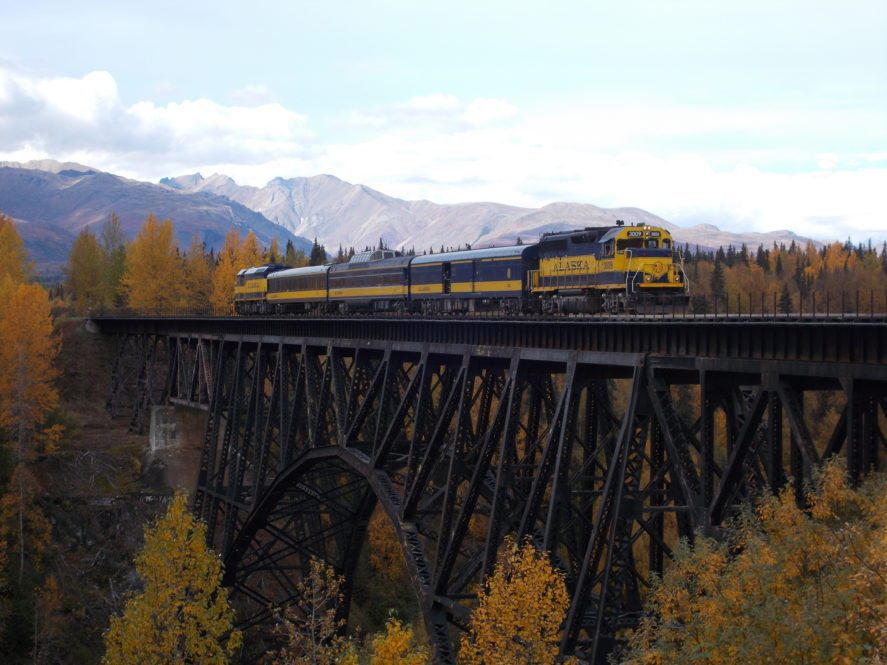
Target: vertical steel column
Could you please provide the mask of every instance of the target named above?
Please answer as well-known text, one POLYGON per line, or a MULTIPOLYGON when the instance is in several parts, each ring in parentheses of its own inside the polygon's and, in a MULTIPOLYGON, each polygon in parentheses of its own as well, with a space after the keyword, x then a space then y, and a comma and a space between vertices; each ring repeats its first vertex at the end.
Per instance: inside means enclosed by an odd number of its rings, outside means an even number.
POLYGON ((785 482, 785 477, 783 465, 783 441, 782 436, 783 422, 781 401, 776 391, 768 392, 767 418, 766 472, 770 490, 777 494, 785 482))

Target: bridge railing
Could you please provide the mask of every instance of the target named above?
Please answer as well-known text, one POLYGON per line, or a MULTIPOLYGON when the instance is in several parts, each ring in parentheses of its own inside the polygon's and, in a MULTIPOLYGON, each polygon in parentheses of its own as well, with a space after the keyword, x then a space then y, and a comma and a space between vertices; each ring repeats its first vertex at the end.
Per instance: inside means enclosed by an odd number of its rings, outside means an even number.
MULTIPOLYGON (((571 318, 606 319, 716 319, 746 319, 784 321, 801 320, 881 319, 887 317, 887 288, 865 290, 816 292, 800 295, 781 294, 775 291, 743 292, 692 295, 689 299, 678 297, 639 303, 637 311, 617 314, 610 313, 566 315, 571 318)), ((87 314, 88 318, 128 318, 139 317, 162 318, 214 318, 238 316, 232 303, 223 307, 207 305, 171 306, 138 308, 124 307, 103 307, 90 309, 87 314)), ((490 309, 458 315, 430 315, 395 312, 351 312, 346 315, 350 318, 371 317, 417 317, 447 320, 455 317, 491 319, 514 318, 546 319, 558 315, 516 314, 496 309, 490 309)), ((314 318, 337 318, 343 315, 316 311, 305 315, 314 318)))

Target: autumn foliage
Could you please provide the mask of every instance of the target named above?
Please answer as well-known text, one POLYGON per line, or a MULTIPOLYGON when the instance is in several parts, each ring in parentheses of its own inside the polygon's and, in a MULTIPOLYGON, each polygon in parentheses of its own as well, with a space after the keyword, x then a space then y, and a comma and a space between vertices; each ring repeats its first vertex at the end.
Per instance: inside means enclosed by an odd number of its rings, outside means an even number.
POLYGON ((217 664, 226 663, 241 645, 241 634, 233 628, 234 612, 228 605, 227 590, 221 586, 222 568, 220 558, 207 547, 205 539, 205 526, 191 516, 185 495, 179 494, 172 501, 166 514, 153 526, 146 530, 144 548, 135 561, 136 570, 143 583, 143 589, 128 600, 122 616, 113 618, 106 639, 107 650, 103 662, 109 665, 194 663, 217 664))
POLYGON ((385 632, 373 637, 371 643, 370 665, 424 665, 429 662, 428 650, 423 646, 418 644, 412 628, 404 625, 398 619, 391 617, 386 623, 385 632))
POLYGON ((279 615, 278 630, 286 642, 274 655, 273 665, 335 665, 340 664, 357 665, 357 657, 354 645, 342 635, 346 622, 338 615, 343 600, 342 585, 344 581, 332 568, 319 559, 312 559, 308 573, 297 582, 298 605, 288 608, 279 615))
POLYGON ((683 543, 663 578, 655 584, 650 600, 651 617, 640 625, 624 662, 628 665, 654 665, 683 662, 711 665, 742 663, 806 664, 829 663, 883 663, 887 657, 887 477, 873 474, 857 491, 847 485, 843 469, 832 463, 821 472, 816 489, 807 496, 809 510, 799 509, 791 489, 763 500, 736 523, 734 539, 723 543, 699 537, 693 547, 683 543))
POLYGON ((92 308, 114 306, 122 302, 121 282, 125 267, 126 253, 126 244, 119 218, 112 213, 102 227, 100 237, 96 237, 90 227, 84 228, 78 235, 71 249, 65 270, 67 291, 76 312, 82 316, 92 308))
POLYGON ((508 537, 501 549, 493 574, 487 581, 479 605, 472 615, 469 631, 463 635, 459 659, 468 665, 541 665, 555 662, 559 649, 559 632, 569 606, 569 597, 562 573, 553 567, 546 552, 538 550, 529 541, 519 545, 508 537))
POLYGON ((59 351, 59 341, 54 333, 48 294, 41 286, 27 281, 30 271, 21 240, 12 221, 0 214, 0 445, 0 459, 11 462, 11 468, 0 469, 0 630, 5 644, 50 639, 36 627, 32 635, 22 636, 9 626, 21 625, 24 619, 30 626, 49 604, 37 602, 32 615, 25 618, 23 609, 34 604, 31 584, 39 584, 46 552, 51 538, 51 526, 36 501, 40 488, 33 471, 36 458, 52 451, 60 438, 61 426, 47 424, 48 417, 58 404, 58 394, 55 384, 58 373, 54 363, 59 351))
POLYGON ((104 274, 103 267, 104 258, 101 246, 93 233, 87 227, 77 236, 69 254, 68 263, 66 267, 67 280, 66 284, 76 312, 82 315, 92 308, 104 304, 105 298, 105 291, 103 283, 104 274))
POLYGON ((159 221, 154 215, 150 215, 130 246, 126 256, 125 269, 122 281, 131 308, 144 313, 167 313, 181 304, 184 294, 184 269, 173 237, 173 226, 171 220, 159 221))
POLYGON ((835 242, 818 247, 811 244, 776 245, 751 249, 744 246, 708 251, 686 245, 681 248, 682 264, 689 281, 692 307, 696 312, 720 312, 787 313, 805 311, 831 312, 860 310, 884 313, 887 309, 887 245, 877 246, 848 243, 835 242))
POLYGON ((23 242, 12 219, 0 212, 0 281, 4 276, 8 276, 15 282, 21 282, 26 279, 30 271, 30 267, 27 261, 23 242))

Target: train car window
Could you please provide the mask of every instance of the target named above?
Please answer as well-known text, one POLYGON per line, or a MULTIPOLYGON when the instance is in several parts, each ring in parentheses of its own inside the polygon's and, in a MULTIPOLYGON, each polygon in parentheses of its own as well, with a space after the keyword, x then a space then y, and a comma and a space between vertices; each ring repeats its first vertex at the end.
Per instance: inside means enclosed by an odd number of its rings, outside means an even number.
POLYGON ((663 238, 662 241, 662 247, 665 248, 670 248, 671 246, 671 240, 667 238, 663 238))
POLYGON ((613 241, 609 241, 603 245, 603 257, 613 257, 614 245, 613 241))
POLYGON ((506 277, 509 281, 512 277, 512 269, 510 268, 508 268, 506 277))
POLYGON ((649 248, 656 248, 658 247, 658 243, 657 239, 653 238, 654 239, 648 239, 646 242, 646 247, 649 248))

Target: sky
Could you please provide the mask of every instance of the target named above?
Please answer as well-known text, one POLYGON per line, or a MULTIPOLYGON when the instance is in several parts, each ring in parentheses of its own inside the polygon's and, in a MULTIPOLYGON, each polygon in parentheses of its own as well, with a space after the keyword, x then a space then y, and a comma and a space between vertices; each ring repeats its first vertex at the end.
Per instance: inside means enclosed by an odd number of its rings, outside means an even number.
POLYGON ((155 2, 0 0, 0 160, 53 159, 78 162, 144 181, 191 173, 226 173, 242 184, 261 186, 271 179, 328 173, 403 198, 449 203, 486 200, 530 207, 562 201, 641 207, 682 226, 705 223, 736 231, 789 229, 817 239, 887 240, 887 3, 882 0, 819 1, 641 0, 568 2, 427 1, 155 2))

